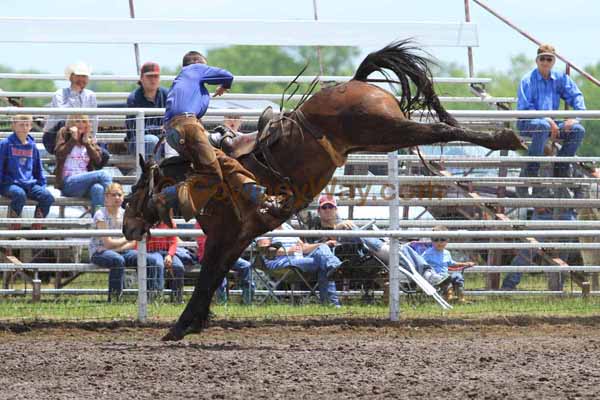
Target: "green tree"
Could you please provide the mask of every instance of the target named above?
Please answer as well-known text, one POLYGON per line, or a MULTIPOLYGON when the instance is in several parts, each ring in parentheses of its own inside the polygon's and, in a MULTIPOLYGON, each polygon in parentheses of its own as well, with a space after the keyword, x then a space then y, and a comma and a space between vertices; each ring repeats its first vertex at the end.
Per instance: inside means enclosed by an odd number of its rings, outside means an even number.
MULTIPOLYGON (((0 84, 0 89, 4 91, 35 92, 42 92, 55 91, 56 87, 53 81, 35 80, 1 79, 0 84)), ((49 99, 25 99, 23 103, 24 106, 37 107, 43 107, 49 103, 49 99)), ((17 71, 9 67, 0 64, 0 72, 7 73, 42 73, 41 71, 35 70, 25 70, 17 71)))

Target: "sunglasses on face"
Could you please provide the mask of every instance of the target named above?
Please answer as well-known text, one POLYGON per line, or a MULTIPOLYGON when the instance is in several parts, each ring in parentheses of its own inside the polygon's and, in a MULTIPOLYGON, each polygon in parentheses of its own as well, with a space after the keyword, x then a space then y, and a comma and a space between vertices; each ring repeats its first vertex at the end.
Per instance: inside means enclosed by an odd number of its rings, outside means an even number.
POLYGON ((449 240, 446 238, 434 238, 433 237, 432 242, 445 242, 449 240))
POLYGON ((335 209, 336 207, 336 206, 329 204, 327 204, 320 207, 322 209, 335 209))
POLYGON ((554 60, 554 58, 552 57, 541 57, 538 59, 542 62, 553 62, 554 60))

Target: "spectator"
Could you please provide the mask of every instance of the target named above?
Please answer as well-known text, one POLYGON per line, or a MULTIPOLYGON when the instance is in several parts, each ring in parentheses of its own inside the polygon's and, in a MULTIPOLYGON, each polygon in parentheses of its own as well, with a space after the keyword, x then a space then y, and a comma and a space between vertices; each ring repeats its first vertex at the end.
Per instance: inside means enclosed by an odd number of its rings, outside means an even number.
MULTIPOLYGON (((325 304, 328 303, 340 308, 340 302, 337 295, 335 282, 331 280, 332 275, 342 266, 343 262, 333 254, 330 247, 327 243, 315 243, 313 244, 305 243, 298 237, 282 237, 264 238, 257 239, 259 248, 263 248, 280 243, 281 247, 277 248, 276 252, 273 258, 266 257, 265 266, 270 270, 275 270, 293 267, 297 268, 303 272, 316 272, 318 275, 318 283, 321 303, 325 304)), ((288 231, 293 229, 289 224, 285 223, 275 230, 284 230, 288 231)))
MULTIPOLYGON (((66 67, 65 72, 65 78, 71 82, 69 87, 57 90, 52 98, 50 107, 57 108, 96 108, 97 104, 96 95, 93 91, 86 89, 91 73, 91 68, 83 62, 77 62, 66 67)), ((43 141, 45 147, 49 154, 54 154, 57 133, 64 124, 65 120, 64 116, 56 115, 50 115, 47 120, 43 130, 44 132, 43 141)), ((92 136, 95 137, 98 129, 98 120, 95 116, 92 121, 92 136)))
MULTIPOLYGON (((160 68, 158 64, 153 62, 146 62, 142 66, 138 83, 139 87, 130 93, 127 100, 127 108, 164 108, 166 105, 166 100, 168 92, 166 88, 160 87, 160 68)), ((146 147, 145 148, 146 156, 153 154, 155 148, 158 143, 163 130, 163 116, 153 116, 151 117, 146 117, 144 126, 146 147)), ((136 154, 136 124, 135 115, 127 116, 126 122, 127 132, 126 141, 128 144, 130 154, 136 154)), ((161 159, 164 154, 164 145, 154 156, 157 161, 161 159)))
MULTIPOLYGON (((560 220, 573 221, 575 217, 570 209, 560 209, 563 211, 556 215, 551 208, 538 207, 534 209, 531 220, 548 221, 560 220)), ((510 265, 517 266, 537 265, 537 256, 544 253, 536 249, 521 249, 513 259, 510 265)), ((521 280, 523 273, 519 272, 507 273, 502 283, 501 290, 516 290, 521 280)), ((550 290, 562 290, 565 280, 568 274, 564 273, 548 273, 550 290), (555 278, 553 284, 551 279, 555 278)), ((559 252, 559 258, 568 261, 571 253, 566 251, 559 252)), ((589 283, 584 279, 575 279, 580 283, 585 282, 587 287, 582 288, 589 291, 589 283)), ((581 278, 583 274, 575 273, 573 276, 577 278, 581 278)), ((536 241, 543 242, 544 238, 540 238, 536 241)))
POLYGON ((103 206, 105 188, 111 183, 112 178, 106 171, 100 170, 101 158, 101 151, 90 131, 91 125, 87 116, 75 114, 68 117, 66 124, 59 132, 56 145, 56 167, 55 171, 56 179, 55 187, 62 190, 63 195, 69 197, 86 197, 90 199, 92 214, 99 208, 103 206))
MULTIPOLYGON (((156 267, 149 268, 148 271, 155 269, 148 275, 153 277, 153 281, 147 285, 159 293, 164 289, 165 274, 166 269, 173 277, 170 283, 171 291, 171 302, 182 303, 183 299, 184 273, 184 265, 177 255, 178 240, 177 236, 163 237, 156 237, 152 236, 147 242, 147 248, 148 256, 155 258, 156 262, 156 267)), ((165 222, 160 222, 153 228, 162 229, 175 229, 177 225, 168 226, 165 222)))
MULTIPOLYGON (((22 211, 27 198, 39 202, 34 213, 34 218, 44 218, 48 215, 50 208, 54 201, 54 197, 46 188, 46 181, 43 172, 40 155, 33 138, 29 135, 32 125, 32 115, 15 115, 12 120, 13 133, 5 139, 0 142, 0 192, 4 196, 10 198, 11 202, 8 211, 8 218, 17 218, 21 216, 22 211)), ((20 225, 12 224, 10 229, 20 229, 20 225)), ((40 224, 35 224, 33 229, 40 228, 40 224)))
MULTIPOLYGON (((337 207, 337 202, 334 196, 326 194, 319 196, 319 205, 316 217, 309 214, 309 218, 308 229, 315 230, 326 230, 330 229, 345 230, 349 229, 356 230, 360 229, 351 221, 346 221, 338 222, 337 207)), ((424 276, 427 281, 434 286, 441 286, 445 284, 449 281, 449 275, 437 274, 415 250, 407 244, 402 244, 399 249, 402 255, 400 258, 400 263, 407 263, 406 259, 413 263, 417 272, 424 276)), ((344 240, 349 242, 360 241, 368 250, 371 253, 387 264, 389 264, 389 243, 383 239, 377 238, 349 238, 344 240)), ((324 242, 333 247, 337 245, 336 239, 332 237, 326 238, 306 238, 306 242, 324 242)))
MULTIPOLYGON (((89 251, 91 262, 101 267, 109 268, 109 289, 108 302, 121 300, 124 287, 124 271, 126 266, 133 267, 137 265, 137 260, 136 241, 127 241, 125 237, 120 236, 118 237, 93 237, 90 242, 89 251)), ((122 230, 123 216, 124 211, 121 207, 123 200, 123 190, 120 184, 116 183, 112 183, 107 186, 105 195, 105 207, 100 208, 94 215, 93 221, 94 225, 97 229, 113 229, 122 230)), ((147 266, 157 266, 156 257, 147 256, 147 266)))
MULTIPOLYGON (((448 238, 432 238, 433 246, 427 249, 422 255, 426 262, 434 268, 435 272, 439 274, 448 275, 450 267, 459 268, 464 268, 474 266, 474 262, 460 262, 454 261, 450 252, 446 248, 448 242, 448 238)), ((447 292, 447 298, 449 301, 458 298, 458 302, 465 303, 464 288, 464 278, 462 272, 454 271, 450 275, 452 285, 447 292)), ((435 226, 432 231, 447 231, 447 228, 442 226, 435 226)))
MULTIPOLYGON (((234 264, 231 269, 237 273, 241 282, 242 292, 242 302, 245 304, 251 304, 254 295, 255 285, 251 278, 251 263, 248 261, 240 257, 234 264)), ((227 303, 227 288, 228 282, 226 276, 217 290, 217 298, 220 303, 227 303)), ((201 263, 204 255, 205 243, 207 238, 204 234, 196 238, 197 244, 198 245, 197 254, 198 262, 201 263)), ((200 223, 196 222, 194 229, 201 229, 200 223)))
MULTIPOLYGON (((537 67, 523 77, 518 88, 518 110, 558 110, 561 98, 571 107, 576 110, 585 110, 585 104, 583 95, 573 80, 564 73, 552 70, 556 60, 555 50, 553 46, 545 44, 538 47, 536 61, 537 67)), ((528 151, 528 156, 544 156, 544 147, 549 138, 553 140, 562 139, 563 143, 561 148, 557 155, 565 157, 574 156, 582 142, 585 130, 578 120, 570 118, 561 123, 549 117, 526 120, 522 119, 518 121, 517 126, 523 135, 532 137, 532 142, 528 151)), ((554 177, 570 177, 570 163, 555 163, 553 173, 554 177)), ((539 173, 540 163, 528 163, 523 175, 529 177, 537 177, 539 173)), ((535 187, 533 191, 533 196, 538 197, 540 188, 535 187)), ((523 196, 527 194, 527 187, 523 187, 519 192, 523 196)), ((561 197, 570 196, 567 190, 562 189, 561 197)))

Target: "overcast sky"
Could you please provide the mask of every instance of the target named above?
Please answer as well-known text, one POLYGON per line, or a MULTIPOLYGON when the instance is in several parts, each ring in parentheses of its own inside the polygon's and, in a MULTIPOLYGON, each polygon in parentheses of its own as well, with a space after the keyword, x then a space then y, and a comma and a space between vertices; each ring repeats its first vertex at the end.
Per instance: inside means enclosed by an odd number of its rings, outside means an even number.
MULTIPOLYGON (((600 0, 484 0, 487 4, 542 41, 554 44, 559 52, 577 64, 583 66, 600 61, 598 38, 600 18, 600 0)), ((190 18, 313 19, 313 0, 135 0, 136 17, 157 18, 190 18)), ((30 45, 0 43, 0 63, 17 69, 33 68, 51 73, 62 73, 66 64, 82 59, 92 65, 95 71, 128 74, 136 73, 132 46, 116 45, 30 45)), ((319 19, 331 20, 433 21, 454 22, 464 20, 464 0, 318 0, 319 19)), ((476 70, 495 68, 508 69, 510 56, 523 52, 535 55, 535 46, 475 4, 471 3, 472 20, 479 24, 480 47, 474 50, 476 70)), ((129 17, 128 0, 0 0, 1 16, 28 17, 129 17)), ((141 48, 141 60, 154 60, 164 65, 175 66, 189 46, 143 46, 141 48)), ((466 49, 431 49, 432 53, 444 61, 453 61, 466 65, 466 49)), ((201 46, 202 30, 199 26, 198 33, 199 50, 207 50, 201 46)), ((372 49, 361 49, 364 54, 372 49)))

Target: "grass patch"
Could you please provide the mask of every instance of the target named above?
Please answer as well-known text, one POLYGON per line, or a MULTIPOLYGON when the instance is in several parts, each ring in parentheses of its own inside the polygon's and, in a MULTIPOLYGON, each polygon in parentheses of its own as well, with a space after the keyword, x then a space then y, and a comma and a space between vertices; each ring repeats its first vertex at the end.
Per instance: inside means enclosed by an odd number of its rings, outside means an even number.
MULTIPOLYGON (((401 299, 401 318, 405 320, 424 318, 431 319, 463 318, 468 319, 505 317, 512 316, 552 317, 571 316, 591 316, 600 315, 600 297, 595 297, 585 300, 581 298, 567 295, 556 297, 542 296, 536 297, 515 295, 510 297, 491 296, 472 298, 469 304, 455 306, 453 310, 444 311, 428 299, 401 299)), ((132 297, 121 303, 112 304, 106 303, 104 296, 83 296, 75 298, 48 298, 36 304, 25 298, 0 298, 0 321, 115 321, 134 320, 137 316, 137 305, 132 297)), ((369 305, 347 302, 340 308, 310 304, 299 306, 283 304, 272 304, 245 306, 240 304, 214 305, 212 309, 218 319, 230 320, 235 319, 262 321, 288 319, 316 319, 363 318, 386 319, 389 314, 387 306, 380 304, 369 305)), ((159 301, 148 305, 148 315, 150 320, 163 321, 173 321, 180 315, 184 306, 159 301)))

